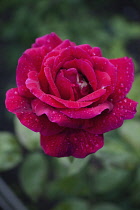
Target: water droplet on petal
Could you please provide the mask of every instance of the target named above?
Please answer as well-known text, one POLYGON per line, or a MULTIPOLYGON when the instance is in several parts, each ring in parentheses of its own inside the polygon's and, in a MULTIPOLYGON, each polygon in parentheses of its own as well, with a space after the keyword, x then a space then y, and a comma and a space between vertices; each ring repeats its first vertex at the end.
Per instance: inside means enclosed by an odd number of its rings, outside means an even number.
POLYGON ((128 90, 128 88, 125 88, 126 93, 128 90))
POLYGON ((124 84, 122 83, 119 85, 122 87, 124 87, 124 84))

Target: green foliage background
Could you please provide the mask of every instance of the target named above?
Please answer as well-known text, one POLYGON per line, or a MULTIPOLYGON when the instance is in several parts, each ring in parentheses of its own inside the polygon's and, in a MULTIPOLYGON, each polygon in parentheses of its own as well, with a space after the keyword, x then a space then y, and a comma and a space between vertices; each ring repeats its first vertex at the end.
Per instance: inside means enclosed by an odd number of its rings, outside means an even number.
POLYGON ((135 63, 135 81, 132 89, 128 96, 132 99, 140 102, 140 4, 138 0, 128 1, 122 1, 100 0, 96 1, 88 0, 40 0, 35 1, 31 0, 10 0, 1 0, 1 5, 0 9, 1 15, 1 32, 0 45, 2 54, 0 58, 1 66, 1 77, 0 85, 2 96, 2 100, 0 118, 0 169, 2 178, 5 180, 28 209, 35 210, 75 210, 79 209, 84 210, 136 210, 140 209, 140 131, 140 104, 135 119, 125 122, 122 127, 105 135, 105 146, 95 154, 89 156, 84 159, 55 158, 44 155, 39 145, 39 135, 29 130, 20 124, 16 118, 4 108, 5 93, 8 88, 15 87, 15 71, 18 59, 25 50, 34 42, 35 38, 54 31, 63 39, 69 39, 79 44, 87 43, 93 46, 101 47, 104 56, 110 58, 114 58, 126 56, 132 57, 135 63))

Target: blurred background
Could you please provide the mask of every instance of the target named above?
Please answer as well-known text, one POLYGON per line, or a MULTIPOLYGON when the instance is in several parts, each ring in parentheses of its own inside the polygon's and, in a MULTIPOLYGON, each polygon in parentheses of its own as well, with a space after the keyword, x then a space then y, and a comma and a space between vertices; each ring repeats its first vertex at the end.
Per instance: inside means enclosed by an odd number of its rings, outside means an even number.
POLYGON ((140 106, 138 106, 138 111, 136 117, 130 121, 126 121, 122 127, 105 135, 105 147, 95 154, 89 156, 84 159, 74 159, 73 161, 69 158, 55 158, 44 155, 39 145, 39 135, 23 127, 14 116, 6 110, 4 105, 5 93, 9 88, 16 87, 15 78, 15 71, 18 59, 25 50, 30 47, 36 38, 54 31, 63 39, 69 39, 78 44, 89 44, 93 46, 101 47, 104 57, 113 58, 128 56, 133 58, 135 65, 135 81, 132 89, 128 96, 132 99, 140 102, 140 1, 136 0, 118 0, 114 1, 110 0, 48 0, 0 0, 0 11, 1 15, 0 24, 1 31, 0 40, 0 47, 1 51, 0 62, 1 71, 0 78, 1 101, 0 106, 0 209, 5 210, 92 210, 140 210, 140 106))

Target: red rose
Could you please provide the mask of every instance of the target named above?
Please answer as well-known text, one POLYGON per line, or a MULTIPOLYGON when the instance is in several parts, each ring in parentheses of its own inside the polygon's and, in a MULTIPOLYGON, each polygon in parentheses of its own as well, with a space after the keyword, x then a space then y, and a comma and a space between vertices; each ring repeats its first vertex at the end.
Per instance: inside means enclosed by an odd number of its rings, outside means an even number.
POLYGON ((103 133, 120 127, 125 119, 129 119, 133 118, 136 112, 137 102, 125 97, 131 88, 134 77, 134 67, 132 59, 126 57, 115 59, 109 59, 102 57, 101 50, 97 47, 92 47, 86 44, 77 46, 76 44, 68 40, 62 41, 54 32, 36 39, 36 41, 31 48, 26 50, 20 58, 18 63, 16 75, 17 87, 7 91, 6 98, 6 106, 8 110, 16 115, 23 125, 36 132, 40 132, 41 136, 41 146, 48 155, 59 157, 67 156, 71 155, 78 158, 82 158, 91 153, 95 152, 103 146, 103 133))

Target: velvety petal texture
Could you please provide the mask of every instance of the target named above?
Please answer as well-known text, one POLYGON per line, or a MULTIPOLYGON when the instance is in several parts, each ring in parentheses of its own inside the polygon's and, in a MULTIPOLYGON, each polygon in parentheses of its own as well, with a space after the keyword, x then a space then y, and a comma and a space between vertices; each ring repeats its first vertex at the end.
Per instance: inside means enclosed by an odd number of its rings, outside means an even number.
POLYGON ((45 153, 52 156, 59 157, 69 156, 73 156, 77 158, 83 158, 87 156, 88 154, 95 153, 98 149, 102 148, 104 144, 103 139, 103 135, 95 135, 85 131, 81 129, 66 129, 65 132, 60 133, 57 135, 53 135, 48 137, 41 135, 41 145, 43 148, 45 153))
POLYGON ((100 47, 93 47, 87 44, 77 45, 69 40, 63 40, 53 32, 36 39, 35 42, 30 49, 27 49, 19 59, 16 72, 16 79, 17 87, 7 91, 5 103, 8 110, 16 115, 23 125, 35 132, 40 132, 40 139, 42 148, 47 155, 58 157, 73 156, 77 158, 83 158, 90 154, 95 152, 104 146, 104 133, 117 128, 121 126, 125 120, 133 118, 136 113, 137 102, 127 98, 127 94, 131 89, 134 78, 134 65, 132 59, 126 57, 122 58, 110 59, 103 57, 100 47))

